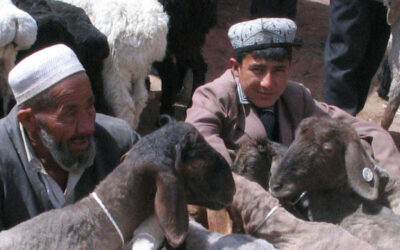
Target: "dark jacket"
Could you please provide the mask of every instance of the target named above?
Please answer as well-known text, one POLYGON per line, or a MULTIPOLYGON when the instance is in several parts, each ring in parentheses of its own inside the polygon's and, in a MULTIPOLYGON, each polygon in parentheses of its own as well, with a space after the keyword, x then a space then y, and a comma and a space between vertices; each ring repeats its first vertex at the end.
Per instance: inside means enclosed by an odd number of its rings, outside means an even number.
MULTIPOLYGON (((15 107, 9 115, 0 120, 0 230, 7 229, 13 226, 31 218, 43 212, 54 208, 50 200, 40 176, 29 164, 26 156, 20 131, 18 125, 17 114, 17 110, 15 107)), ((100 114, 97 114, 96 119, 94 136, 96 148, 96 156, 93 165, 85 170, 75 188, 66 198, 68 205, 88 195, 102 179, 116 167, 120 161, 120 157, 131 148, 139 138, 138 134, 131 129, 127 123, 123 120, 100 114)))

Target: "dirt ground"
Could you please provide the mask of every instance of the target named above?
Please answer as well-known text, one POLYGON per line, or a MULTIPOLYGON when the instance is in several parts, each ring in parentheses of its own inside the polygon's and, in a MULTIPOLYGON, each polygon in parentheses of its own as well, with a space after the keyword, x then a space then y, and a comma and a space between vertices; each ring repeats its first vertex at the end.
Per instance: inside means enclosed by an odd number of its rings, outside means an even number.
MULTIPOLYGON (((315 99, 321 100, 323 72, 323 52, 329 26, 328 21, 328 10, 329 0, 298 0, 296 24, 298 25, 298 36, 302 38, 304 42, 302 47, 294 50, 293 59, 293 65, 291 79, 302 83, 310 89, 315 99)), ((216 27, 210 31, 207 37, 207 41, 203 49, 204 56, 208 65, 208 71, 206 76, 207 82, 222 74, 229 65, 229 58, 232 54, 232 50, 227 36, 227 31, 232 24, 249 19, 250 0, 245 1, 241 0, 220 0, 218 7, 218 23, 216 27)), ((160 96, 160 85, 159 81, 156 77, 152 77, 151 90, 149 104, 142 115, 138 130, 141 134, 146 134, 152 131, 158 115, 159 102, 160 96)), ((377 83, 376 76, 373 81, 370 93, 365 108, 358 116, 366 120, 370 120, 379 123, 383 113, 385 101, 378 97, 376 93, 377 83)), ((400 145, 400 115, 397 115, 392 125, 389 130, 399 147, 400 145)), ((185 104, 188 99, 183 97, 176 106, 176 119, 183 120, 185 115, 185 104)))

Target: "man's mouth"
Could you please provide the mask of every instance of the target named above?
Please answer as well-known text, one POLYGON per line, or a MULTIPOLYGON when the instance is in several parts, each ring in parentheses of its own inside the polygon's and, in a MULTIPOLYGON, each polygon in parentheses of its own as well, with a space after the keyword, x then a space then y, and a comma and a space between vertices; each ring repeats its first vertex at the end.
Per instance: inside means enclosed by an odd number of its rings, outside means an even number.
POLYGON ((72 151, 76 151, 85 150, 89 147, 90 139, 90 137, 78 137, 80 138, 75 138, 70 140, 70 146, 72 151))

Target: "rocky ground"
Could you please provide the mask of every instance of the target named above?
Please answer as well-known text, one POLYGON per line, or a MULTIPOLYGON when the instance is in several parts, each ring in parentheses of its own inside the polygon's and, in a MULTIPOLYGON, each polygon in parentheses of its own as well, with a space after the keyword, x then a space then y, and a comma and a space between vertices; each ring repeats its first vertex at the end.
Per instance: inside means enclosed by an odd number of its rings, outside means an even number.
MULTIPOLYGON (((294 50, 291 79, 305 84, 311 91, 315 99, 321 100, 323 72, 323 51, 328 29, 328 8, 329 0, 299 0, 298 2, 296 22, 298 26, 298 36, 302 38, 304 42, 302 47, 294 50)), ((218 23, 216 27, 210 31, 207 37, 207 42, 203 49, 205 58, 208 65, 208 70, 206 78, 208 82, 220 75, 229 65, 229 58, 232 54, 232 50, 227 35, 228 28, 233 24, 243 20, 248 20, 250 17, 249 13, 250 1, 236 0, 220 0, 218 8, 218 23)), ((144 135, 155 129, 154 125, 158 115, 159 102, 160 96, 160 86, 159 81, 156 77, 152 77, 151 90, 149 104, 143 113, 139 127, 139 131, 144 135)), ((379 123, 383 113, 385 101, 376 95, 377 82, 376 77, 373 82, 368 100, 364 109, 358 116, 364 119, 373 121, 379 123)), ((398 145, 400 145, 400 115, 397 115, 389 131, 395 139, 398 145)), ((180 120, 184 119, 187 98, 182 97, 176 106, 176 119, 180 120)))

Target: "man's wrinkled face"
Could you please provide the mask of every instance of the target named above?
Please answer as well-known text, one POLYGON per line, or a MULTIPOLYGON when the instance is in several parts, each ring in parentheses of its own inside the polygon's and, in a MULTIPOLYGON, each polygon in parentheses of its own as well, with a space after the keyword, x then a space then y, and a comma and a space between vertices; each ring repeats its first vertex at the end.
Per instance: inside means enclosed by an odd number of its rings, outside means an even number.
POLYGON ((243 58, 241 66, 234 58, 231 58, 232 69, 235 75, 239 78, 241 86, 248 99, 255 105, 258 107, 267 107, 273 105, 285 90, 290 70, 290 62, 288 58, 281 61, 277 61, 267 60, 263 58, 254 57, 251 55, 247 55, 243 58))
POLYGON ((79 73, 65 79, 53 87, 50 91, 56 105, 49 107, 42 111, 36 113, 35 115, 38 121, 39 128, 38 135, 44 147, 51 153, 53 157, 61 167, 68 171, 74 170, 78 168, 90 166, 93 162, 95 151, 95 147, 93 141, 95 119, 94 98, 91 88, 89 79, 85 73, 79 73))

